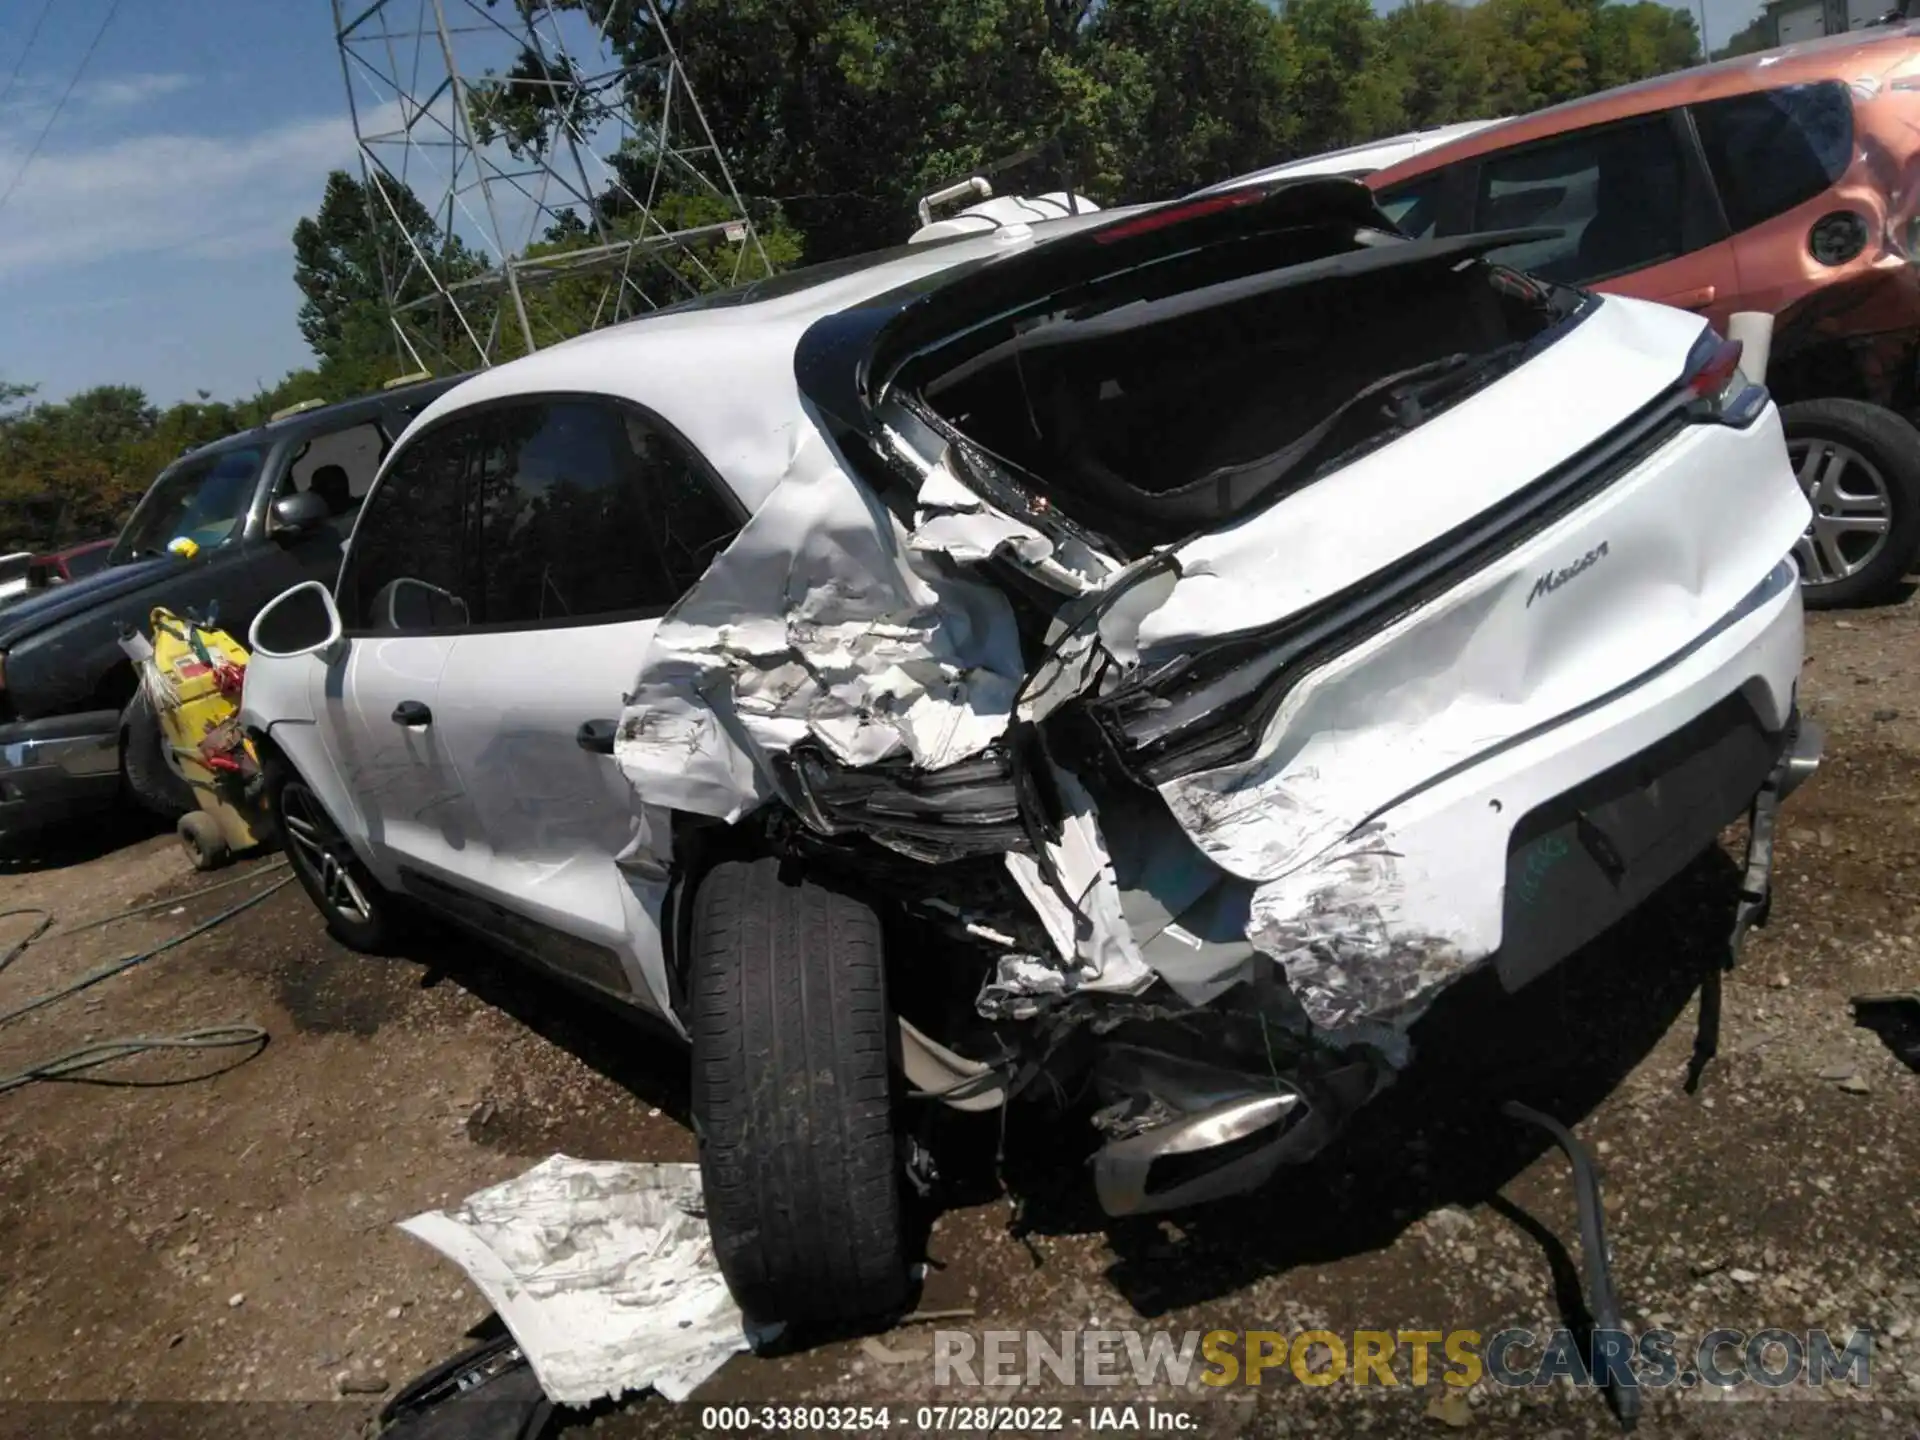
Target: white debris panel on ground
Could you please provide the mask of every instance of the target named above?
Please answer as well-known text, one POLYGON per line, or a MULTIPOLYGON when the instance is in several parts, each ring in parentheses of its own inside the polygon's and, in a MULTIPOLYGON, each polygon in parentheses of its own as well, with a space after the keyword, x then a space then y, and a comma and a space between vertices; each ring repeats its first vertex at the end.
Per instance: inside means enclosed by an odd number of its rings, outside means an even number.
POLYGON ((716 1263, 702 1204, 697 1164, 591 1162, 556 1154, 517 1178, 477 1192, 451 1211, 427 1212, 400 1223, 400 1228, 442 1253, 464 1270, 506 1324, 550 1399, 578 1407, 651 1387, 668 1400, 680 1402, 733 1355, 749 1348, 748 1330, 716 1263))

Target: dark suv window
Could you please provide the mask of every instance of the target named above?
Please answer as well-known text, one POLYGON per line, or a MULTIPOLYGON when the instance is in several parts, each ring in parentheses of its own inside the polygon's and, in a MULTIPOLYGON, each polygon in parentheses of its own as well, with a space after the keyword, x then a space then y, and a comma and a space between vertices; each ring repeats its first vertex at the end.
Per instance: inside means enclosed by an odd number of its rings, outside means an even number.
POLYGON ((553 623, 662 613, 696 580, 710 558, 738 530, 738 521, 719 496, 702 468, 681 442, 635 414, 602 401, 560 400, 494 410, 477 477, 476 559, 480 569, 485 625, 553 623))
POLYGON ((427 433, 404 450, 364 504, 341 578, 338 599, 347 628, 382 633, 410 633, 461 628, 480 622, 468 540, 470 468, 483 420, 478 418, 452 421, 427 433))
POLYGON ((1850 164, 1853 140, 1852 109, 1848 88, 1839 81, 1790 86, 1691 106, 1700 138, 1732 228, 1739 232, 1818 196, 1841 178, 1850 164))
POLYGON ((1555 227, 1561 232, 1552 238, 1507 247, 1492 254, 1499 262, 1563 283, 1588 283, 1666 260, 1682 254, 1682 162, 1666 115, 1577 132, 1521 150, 1490 156, 1480 167, 1473 228, 1483 231, 1519 227, 1555 227))

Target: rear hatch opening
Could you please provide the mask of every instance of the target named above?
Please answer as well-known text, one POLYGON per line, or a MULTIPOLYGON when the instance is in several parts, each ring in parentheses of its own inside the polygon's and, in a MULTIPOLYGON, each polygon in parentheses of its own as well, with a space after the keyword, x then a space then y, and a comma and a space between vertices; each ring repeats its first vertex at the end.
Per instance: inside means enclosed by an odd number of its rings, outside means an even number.
POLYGON ((1423 423, 1512 368, 1581 307, 1581 296, 1481 261, 1478 253, 1511 237, 1408 242, 1382 230, 1335 219, 1196 248, 1088 279, 1005 313, 919 355, 895 377, 895 395, 951 439, 960 476, 991 494, 1012 482, 1100 539, 1121 559, 1229 523, 1423 423))

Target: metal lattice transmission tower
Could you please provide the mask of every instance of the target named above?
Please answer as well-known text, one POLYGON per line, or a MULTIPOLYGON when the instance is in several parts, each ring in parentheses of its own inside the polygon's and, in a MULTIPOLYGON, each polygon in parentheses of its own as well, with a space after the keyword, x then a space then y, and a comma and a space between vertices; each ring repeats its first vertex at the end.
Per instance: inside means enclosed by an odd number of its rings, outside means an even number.
POLYGON ((765 251, 653 0, 612 0, 595 6, 551 0, 332 0, 337 41, 393 336, 401 363, 417 370, 481 367, 696 294, 772 271, 765 251))

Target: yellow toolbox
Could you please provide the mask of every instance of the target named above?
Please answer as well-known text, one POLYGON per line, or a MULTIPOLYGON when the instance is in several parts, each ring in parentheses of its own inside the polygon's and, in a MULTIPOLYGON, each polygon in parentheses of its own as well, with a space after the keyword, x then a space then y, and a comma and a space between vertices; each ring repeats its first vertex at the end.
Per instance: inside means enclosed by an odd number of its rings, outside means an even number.
POLYGON ((150 696, 173 767, 193 790, 199 807, 180 819, 177 832, 197 869, 214 869, 233 854, 260 844, 263 792, 257 754, 239 727, 238 710, 249 652, 227 633, 157 606, 150 612, 151 640, 131 630, 120 638, 150 696))

